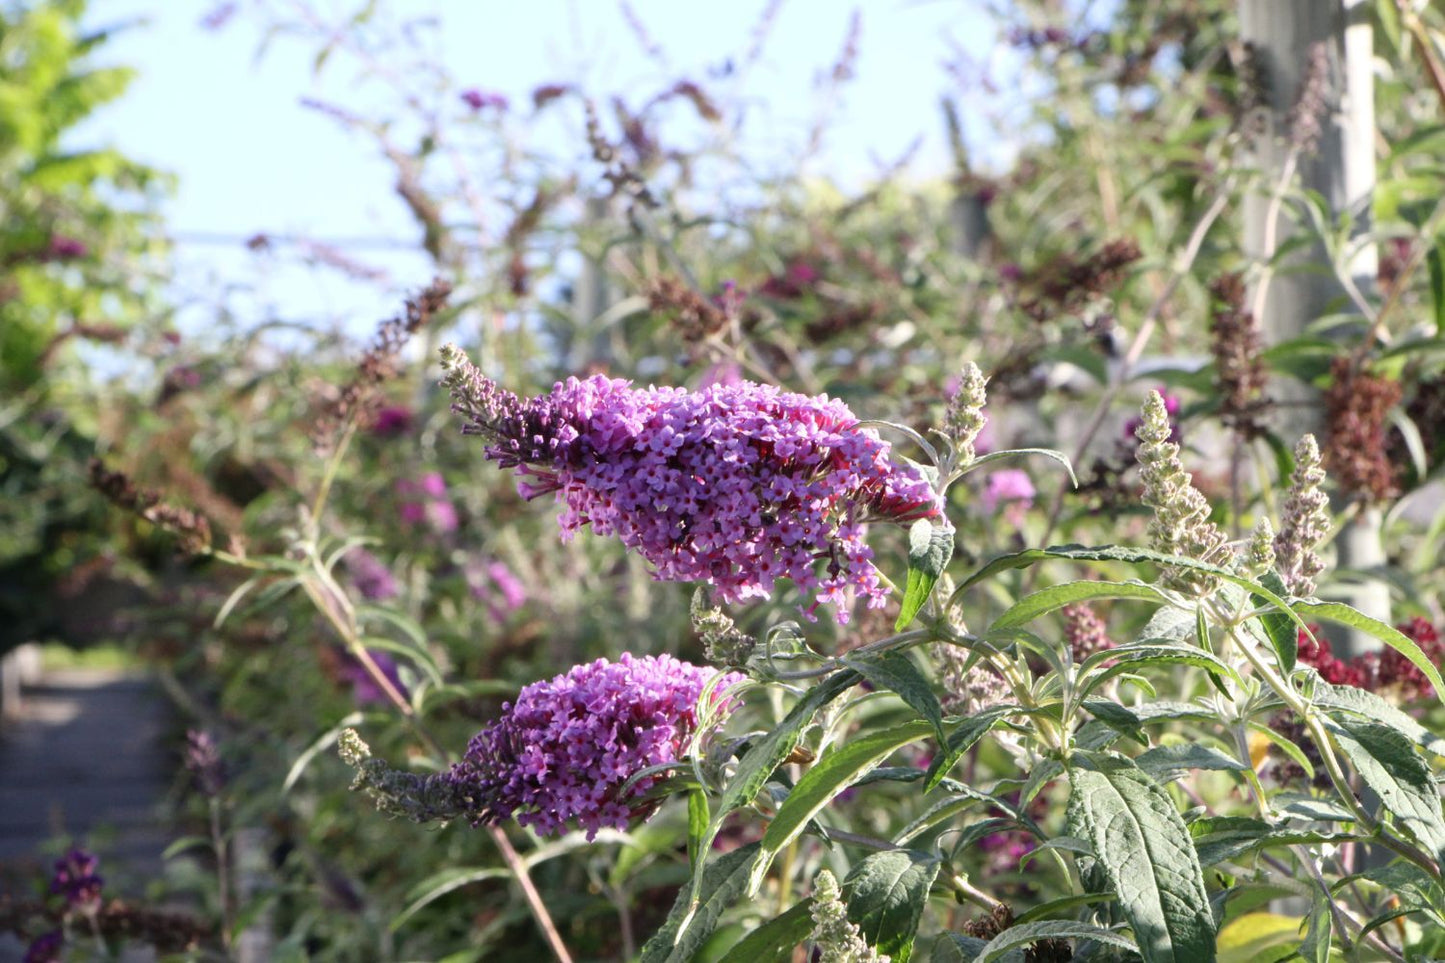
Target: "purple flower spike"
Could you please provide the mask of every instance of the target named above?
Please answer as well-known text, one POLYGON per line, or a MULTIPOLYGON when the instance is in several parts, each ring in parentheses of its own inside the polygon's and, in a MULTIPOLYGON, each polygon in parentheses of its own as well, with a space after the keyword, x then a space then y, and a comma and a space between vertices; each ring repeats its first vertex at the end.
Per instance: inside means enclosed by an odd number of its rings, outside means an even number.
POLYGON ((64 896, 69 909, 90 912, 100 908, 103 879, 97 874, 98 858, 76 846, 55 864, 50 888, 52 893, 64 896))
MULTIPOLYGON (((604 827, 625 828, 633 818, 648 814, 652 805, 639 799, 657 780, 656 776, 639 780, 624 797, 618 791, 628 777, 646 767, 678 760, 697 727, 697 704, 704 688, 716 671, 664 656, 635 658, 625 652, 616 663, 600 660, 522 689, 515 703, 504 705, 502 717, 472 738, 463 761, 451 768, 450 779, 476 801, 476 823, 494 823, 512 817, 543 835, 562 834, 573 821, 587 832, 589 840, 604 827)), ((716 687, 719 709, 727 711, 725 690, 743 677, 731 672, 716 687)))
POLYGON ((888 597, 863 536, 864 522, 874 519, 903 523, 939 514, 937 495, 918 473, 888 461, 889 445, 867 430, 841 401, 790 393, 748 382, 714 384, 694 393, 678 388, 633 389, 629 382, 597 376, 557 384, 549 395, 523 401, 486 379, 453 347, 443 357, 457 412, 469 418, 464 431, 487 439, 486 456, 522 476, 519 489, 528 499, 553 492, 565 506, 559 521, 565 538, 589 524, 597 534, 613 534, 653 564, 657 580, 708 582, 725 603, 770 596, 777 579, 789 579, 816 599, 807 614, 823 603, 839 603, 838 620, 845 623, 847 592, 852 588, 879 608, 888 597))

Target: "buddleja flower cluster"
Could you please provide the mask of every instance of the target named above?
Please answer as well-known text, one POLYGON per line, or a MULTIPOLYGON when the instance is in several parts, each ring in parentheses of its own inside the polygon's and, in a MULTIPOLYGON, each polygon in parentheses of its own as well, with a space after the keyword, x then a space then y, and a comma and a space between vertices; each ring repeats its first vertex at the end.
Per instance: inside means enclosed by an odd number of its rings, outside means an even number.
MULTIPOLYGON (((515 703, 506 705, 502 717, 471 740, 463 761, 454 766, 448 778, 457 793, 468 798, 473 822, 495 822, 512 817, 544 834, 562 833, 572 821, 593 837, 602 827, 625 828, 634 817, 647 814, 652 805, 639 799, 659 777, 642 777, 624 794, 620 791, 625 780, 646 768, 680 759, 699 724, 699 701, 716 671, 664 656, 635 658, 624 653, 617 662, 599 660, 522 689, 515 703)), ((730 709, 725 690, 744 677, 729 672, 715 684, 706 710, 721 713, 730 709)))
POLYGON ((839 603, 839 622, 848 620, 843 604, 851 587, 879 608, 888 597, 862 533, 868 519, 908 522, 940 513, 938 496, 918 473, 888 461, 889 445, 865 428, 841 400, 795 394, 755 383, 717 384, 696 392, 670 387, 635 389, 626 381, 597 376, 558 383, 549 394, 524 401, 487 379, 452 345, 441 354, 456 412, 469 419, 464 431, 487 439, 486 456, 524 477, 518 488, 527 498, 554 492, 566 507, 559 520, 566 537, 589 524, 598 534, 614 534, 654 565, 658 580, 707 582, 725 603, 768 597, 778 579, 788 579, 815 598, 809 614, 821 603, 839 603))

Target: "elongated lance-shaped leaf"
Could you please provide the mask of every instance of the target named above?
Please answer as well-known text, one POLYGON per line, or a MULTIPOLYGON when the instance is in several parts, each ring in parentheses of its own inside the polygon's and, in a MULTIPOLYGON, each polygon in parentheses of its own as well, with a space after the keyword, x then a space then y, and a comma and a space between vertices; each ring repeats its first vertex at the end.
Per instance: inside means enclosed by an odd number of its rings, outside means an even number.
POLYGON ((1155 587, 1139 581, 1106 581, 1084 580, 1061 583, 1025 596, 998 617, 991 625, 989 631, 1025 625, 1034 619, 1072 604, 1091 600, 1110 599, 1140 599, 1156 602, 1167 602, 1165 596, 1155 587))
POLYGON ((1211 963, 1215 958, 1214 921, 1201 869, 1184 822, 1165 791, 1127 759, 1100 753, 1077 752, 1069 762, 1070 812, 1094 850, 1095 857, 1117 895, 1145 963, 1211 963))
POLYGON ((843 884, 849 920, 858 925, 862 937, 880 953, 887 954, 894 963, 907 963, 930 889, 939 872, 941 864, 938 857, 932 854, 905 850, 891 850, 870 855, 854 866, 843 884))
POLYGON ((811 896, 796 904, 779 916, 765 922, 729 950, 717 963, 791 963, 795 948, 808 938, 815 924, 811 916, 812 902, 811 896))
POLYGON ((1001 571, 1029 567, 1042 561, 1053 559, 1060 560, 1147 563, 1208 574, 1245 589, 1274 605, 1300 626, 1305 625, 1284 598, 1258 582, 1241 576, 1230 570, 1190 558, 1125 546, 1094 547, 1075 545, 1063 545, 1040 549, 1031 549, 998 557, 990 561, 967 578, 955 591, 955 597, 975 584, 1001 571))
POLYGON ((1385 723, 1402 732, 1428 753, 1445 758, 1445 736, 1428 729, 1411 716, 1375 694, 1355 686, 1327 684, 1322 681, 1316 683, 1313 694, 1313 702, 1320 707, 1343 710, 1369 720, 1385 723))
POLYGON ((1428 765, 1411 739, 1389 725, 1359 720, 1339 714, 1333 714, 1328 729, 1332 738, 1367 785, 1379 796, 1382 807, 1393 815, 1397 823, 1429 850, 1439 865, 1445 865, 1445 818, 1442 814, 1441 792, 1428 765))
POLYGON ((1249 722, 1248 729, 1267 740, 1303 769, 1307 780, 1313 781, 1315 777, 1315 771, 1314 766, 1302 748, 1282 734, 1259 722, 1249 722))
POLYGON ((1445 927, 1445 889, 1419 866, 1402 860, 1382 867, 1375 867, 1340 881, 1338 885, 1342 886, 1359 879, 1365 879, 1380 886, 1387 892, 1399 900, 1401 909, 1407 912, 1426 912, 1441 925, 1445 927))
POLYGON ((979 739, 997 725, 1015 706, 994 706, 983 709, 977 714, 965 720, 941 744, 929 767, 925 784, 925 792, 930 791, 938 785, 961 757, 977 743, 979 739))
POLYGON ((905 590, 900 612, 895 624, 895 631, 902 631, 917 615, 950 561, 954 548, 955 530, 950 526, 937 528, 927 519, 920 519, 911 526, 909 533, 909 562, 905 590))
POLYGON ((1201 668, 1214 675, 1238 679, 1236 672, 1230 665, 1203 649, 1170 644, 1164 645, 1140 644, 1105 650, 1090 657, 1086 663, 1084 676, 1079 683, 1077 698, 1082 698, 1109 679, 1122 673, 1135 671, 1141 667, 1153 664, 1189 665, 1201 668))
POLYGON ((1326 890, 1320 890, 1315 893, 1305 935, 1299 949, 1299 954, 1304 963, 1328 963, 1331 953, 1333 920, 1331 896, 1326 890))
POLYGON ((428 905, 446 894, 473 883, 491 879, 508 877, 511 871, 503 867, 452 867, 424 879, 413 888, 408 895, 409 905, 389 923, 389 929, 396 932, 414 915, 428 905))
MULTIPOLYGON (((930 963, 973 963, 987 944, 985 940, 958 933, 944 932, 935 940, 930 956, 930 963)), ((1024 963, 1024 953, 1021 948, 1006 956, 1001 963, 1024 963)))
POLYGON ((643 947, 641 963, 684 963, 691 960, 712 934, 721 915, 746 889, 749 871, 758 851, 758 843, 752 843, 727 853, 703 865, 695 904, 686 886, 681 890, 667 919, 663 925, 643 947))
POLYGON ((1300 919, 1267 912, 1254 912, 1232 919, 1221 929, 1218 940, 1220 963, 1282 963, 1295 957, 1300 941, 1300 919))
POLYGON ((1208 866, 1237 858, 1247 853, 1267 848, 1300 844, 1314 845, 1327 844, 1340 844, 1367 838, 1355 834, 1333 833, 1279 826, 1251 817, 1226 816, 1222 817, 1204 817, 1189 824, 1189 830, 1201 865, 1208 866))
POLYGON ((706 855, 699 851, 698 847, 710 821, 710 812, 706 794, 700 787, 688 791, 688 853, 690 864, 695 865, 706 855))
POLYGON ((993 462, 1021 456, 1028 456, 1037 455, 1049 458, 1059 463, 1065 468, 1074 487, 1078 488, 1078 481, 1071 463, 1067 456, 1063 453, 1054 449, 1038 448, 1026 448, 1005 450, 994 452, 978 457, 963 470, 965 474, 976 470, 993 462))
MULTIPOLYGON (((798 745, 806 728, 820 709, 860 681, 861 677, 851 669, 835 673, 809 691, 777 726, 766 734, 745 753, 713 812, 712 818, 696 844, 696 851, 706 857, 726 817, 735 810, 750 803, 762 789, 773 772, 782 764, 798 745)), ((657 935, 670 931, 669 939, 680 940, 704 926, 709 934, 717 919, 693 919, 700 906, 705 873, 709 863, 698 861, 693 864, 690 884, 683 888, 663 930, 657 935)))
MULTIPOLYGON (((1294 669, 1298 656, 1298 630, 1290 616, 1282 612, 1269 612, 1256 619, 1263 634, 1274 650, 1282 670, 1287 673, 1294 669)), ((1285 596, 1289 593, 1280 576, 1274 572, 1267 572, 1260 579, 1261 583, 1280 596, 1285 596)), ((1262 597, 1255 595, 1252 600, 1257 607, 1264 604, 1262 597)))
POLYGON ((1302 602, 1295 603, 1295 609, 1303 615, 1337 623, 1366 632, 1403 655, 1425 674, 1431 683, 1438 698, 1445 704, 1445 683, 1438 669, 1415 641, 1388 624, 1372 618, 1347 605, 1334 602, 1302 602))
POLYGON ((943 711, 936 694, 927 679, 907 655, 897 651, 889 651, 879 656, 870 656, 841 659, 844 665, 856 671, 876 688, 892 691, 933 727, 940 744, 945 738, 943 723, 943 711))
MULTIPOLYGON (((1065 912, 1074 910, 1082 906, 1114 900, 1117 895, 1111 892, 1073 894, 1048 901, 1033 907, 1016 918, 1015 926, 1050 918, 1065 912)), ((1093 851, 1080 841, 1074 840, 1090 855, 1093 851)))
POLYGON ((1001 932, 986 945, 977 957, 977 963, 998 963, 1012 950, 1025 947, 1042 940, 1087 939, 1098 943, 1132 951, 1137 949, 1134 942, 1120 933, 1087 923, 1067 920, 1043 920, 1034 922, 1014 925, 1001 932))
POLYGON ((904 845, 931 829, 976 805, 1001 806, 1008 812, 1008 804, 995 796, 960 785, 961 792, 951 793, 936 801, 906 826, 894 839, 897 844, 904 845))
POLYGON ((914 721, 843 743, 823 755, 801 778, 781 806, 765 832, 748 888, 750 896, 760 886, 774 857, 804 830, 808 822, 836 796, 896 749, 932 734, 932 727, 924 721, 914 721))
POLYGON ((1249 766, 1215 747, 1200 743, 1179 744, 1158 746, 1143 753, 1135 759, 1136 764, 1157 781, 1163 782, 1189 770, 1243 771, 1249 766))

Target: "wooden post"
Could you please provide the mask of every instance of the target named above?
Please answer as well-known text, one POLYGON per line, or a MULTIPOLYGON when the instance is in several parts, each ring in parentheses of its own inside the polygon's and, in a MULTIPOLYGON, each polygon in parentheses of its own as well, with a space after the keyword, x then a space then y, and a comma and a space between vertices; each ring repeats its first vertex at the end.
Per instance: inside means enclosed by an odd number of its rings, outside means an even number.
MULTIPOLYGON (((1320 193, 1334 216, 1349 210, 1357 237, 1370 229, 1370 205, 1375 183, 1372 29, 1367 0, 1240 0, 1241 38, 1253 45, 1267 93, 1266 131, 1257 141, 1256 157, 1263 175, 1261 189, 1245 200, 1245 250, 1270 274, 1259 318, 1268 344, 1299 338, 1308 324, 1327 314, 1351 311, 1343 282, 1326 268, 1329 258, 1320 242, 1301 249, 1271 270, 1269 259, 1294 233, 1304 230, 1277 197, 1280 181, 1296 166, 1299 186, 1320 193), (1319 46, 1328 57, 1319 145, 1313 152, 1300 152, 1290 142, 1289 118, 1306 80, 1312 53, 1319 46)), ((1337 567, 1364 571, 1384 563, 1379 510, 1361 511, 1335 540, 1337 567)), ((1294 380, 1281 380, 1270 388, 1283 413, 1280 424, 1287 442, 1305 432, 1323 433, 1318 392, 1294 380)), ((1390 620, 1388 585, 1374 578, 1339 592, 1343 599, 1378 619, 1390 620)), ((1367 295, 1374 290, 1378 253, 1373 245, 1361 244, 1344 269, 1355 289, 1367 295)), ((1379 643, 1361 632, 1343 632, 1335 642, 1342 658, 1378 647, 1379 643)), ((1356 329, 1338 329, 1358 337, 1366 328, 1364 318, 1356 329)))

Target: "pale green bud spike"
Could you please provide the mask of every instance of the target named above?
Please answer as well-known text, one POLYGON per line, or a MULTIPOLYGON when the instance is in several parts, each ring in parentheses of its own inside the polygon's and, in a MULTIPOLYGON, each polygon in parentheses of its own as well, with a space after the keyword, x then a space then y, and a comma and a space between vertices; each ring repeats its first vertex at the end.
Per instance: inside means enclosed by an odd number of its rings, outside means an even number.
POLYGON ((822 963, 890 963, 891 957, 879 954, 862 939, 858 925, 848 922, 846 905, 842 902, 839 884, 831 872, 823 868, 815 878, 811 913, 814 925, 810 938, 819 950, 819 958, 822 963))
MULTIPOLYGON (((1136 433, 1140 443, 1137 455, 1144 489, 1143 499, 1155 512, 1148 531, 1153 548, 1162 553, 1182 556, 1224 567, 1235 563, 1225 533, 1210 521, 1210 505, 1203 495, 1195 488, 1179 457, 1179 446, 1170 440, 1172 431, 1163 397, 1157 391, 1150 393, 1144 405, 1142 422, 1136 433)), ((1217 588, 1217 579, 1188 570, 1171 568, 1165 570, 1165 582, 1182 591, 1201 597, 1217 588)))
POLYGON ((353 768, 357 768, 372 755, 368 746, 354 729, 348 728, 342 731, 337 741, 338 753, 344 763, 353 768))
POLYGON ((958 468, 967 467, 976 457, 974 442, 988 420, 984 412, 986 404, 986 380, 978 366, 971 361, 965 364, 961 372, 958 391, 950 398, 944 417, 943 433, 953 444, 958 468))
POLYGON ((1273 543, 1279 573, 1289 591, 1296 596, 1311 596, 1315 590, 1315 577, 1324 571, 1325 566, 1316 550, 1330 532, 1331 526, 1328 497, 1321 488, 1326 477, 1318 445, 1313 435, 1305 434, 1295 448, 1295 468, 1291 477, 1291 488, 1283 509, 1280 530, 1273 543))
POLYGON ((1257 578, 1275 569, 1276 560, 1274 545, 1275 534, 1268 518, 1261 516, 1254 527, 1248 544, 1246 564, 1252 576, 1257 578))

